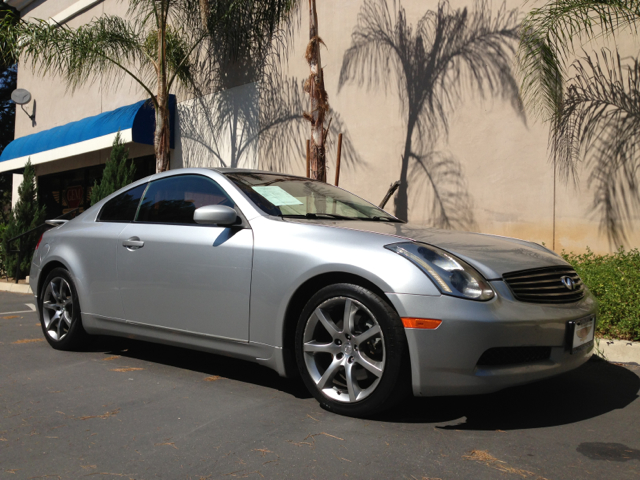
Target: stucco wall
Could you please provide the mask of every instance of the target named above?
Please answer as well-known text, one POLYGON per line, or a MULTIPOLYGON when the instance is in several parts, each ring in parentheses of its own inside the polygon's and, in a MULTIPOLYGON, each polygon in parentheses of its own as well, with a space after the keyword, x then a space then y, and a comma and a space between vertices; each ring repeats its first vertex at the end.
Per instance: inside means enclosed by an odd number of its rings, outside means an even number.
MULTIPOLYGON (((18 72, 18 86, 31 92, 33 100, 26 108, 31 113, 35 101, 36 115, 34 123, 21 111, 16 111, 16 138, 32 134, 87 117, 96 115, 143 99, 142 90, 127 77, 118 82, 106 81, 100 76, 90 83, 71 90, 59 77, 52 75, 43 75, 37 70, 32 70, 31 65, 20 62, 18 72)), ((115 0, 105 0, 70 20, 67 25, 73 28, 88 23, 91 19, 104 13, 125 15, 127 8, 126 2, 115 0)), ((49 19, 75 3, 75 0, 49 0, 44 2, 35 3, 22 18, 49 19)))
MULTIPOLYGON (((452 102, 446 113, 448 132, 436 121, 441 132, 428 141, 415 130, 412 139, 413 152, 422 159, 422 167, 414 158, 409 161, 408 213, 410 221, 434 226, 460 228, 522 238, 546 244, 557 251, 582 251, 588 246, 596 252, 608 252, 613 248, 600 226, 602 217, 594 208, 594 188, 588 184, 589 165, 582 165, 576 186, 556 174, 548 157, 548 126, 517 110, 517 99, 503 89, 486 87, 484 96, 473 86, 467 70, 462 69, 459 81, 449 77, 438 95, 449 94, 452 102)), ((310 72, 303 57, 308 39, 307 1, 303 1, 293 34, 280 56, 271 61, 267 77, 259 86, 251 84, 180 105, 178 114, 181 133, 171 166, 259 166, 266 169, 304 174, 304 143, 311 130, 300 114, 309 106, 301 84, 310 72)), ((340 72, 366 0, 318 0, 320 34, 327 48, 322 49, 325 81, 333 117, 329 139, 329 181, 334 182, 337 133, 344 133, 342 167, 340 185, 377 204, 391 183, 399 179, 407 138, 408 121, 403 84, 397 82, 398 64, 391 62, 382 82, 367 89, 367 75, 362 86, 357 80, 340 83, 340 72)), ((20 111, 16 118, 16 137, 23 136, 135 102, 145 95, 128 80, 115 84, 104 79, 70 92, 58 78, 42 77, 22 64, 19 70, 18 86, 30 90, 37 104, 36 126, 20 111)), ((406 14, 405 38, 415 39, 416 26, 428 12, 436 12, 439 4, 434 0, 403 0, 402 5, 406 14)), ((116 0, 106 0, 68 22, 70 26, 78 26, 103 13, 124 14, 127 5, 116 0)), ((466 6, 469 16, 478 8, 485 8, 484 14, 495 19, 501 4, 475 4, 470 0, 451 1, 446 13, 452 15, 466 6)), ((30 10, 27 16, 37 17, 53 15, 73 2, 49 0, 30 10)), ((637 55, 640 45, 637 38, 624 33, 615 38, 622 55, 637 55)), ((627 231, 626 248, 640 245, 640 213, 637 209, 627 231)), ((395 25, 400 6, 393 0, 376 0, 388 9, 391 26, 395 25)), ((502 15, 516 8, 518 20, 532 4, 508 0, 502 15)), ((104 161, 106 151, 87 159, 77 159, 81 163, 104 161)), ((386 207, 392 212, 396 208, 397 194, 386 207)), ((432 48, 426 36, 421 49, 432 48)), ((366 69, 366 56, 359 60, 366 69)), ((516 44, 505 42, 505 49, 516 44)), ((425 87, 417 81, 413 87, 425 87)))
MULTIPOLYGON (((453 108, 448 111, 449 135, 441 133, 435 141, 423 147, 419 153, 426 157, 426 168, 418 167, 416 161, 409 162, 409 221, 441 227, 448 226, 522 238, 545 244, 557 251, 583 251, 587 246, 597 252, 609 252, 612 248, 605 231, 600 230, 601 217, 594 209, 594 190, 587 184, 590 171, 585 164, 580 168, 576 186, 555 173, 548 151, 548 126, 532 116, 519 113, 514 107, 514 100, 498 89, 492 93, 486 87, 484 96, 470 86, 468 71, 463 70, 458 93, 453 90, 454 79, 450 79, 453 108)), ((382 83, 369 89, 355 81, 339 86, 341 67, 352 40, 365 0, 334 1, 318 1, 320 35, 327 47, 322 49, 325 83, 331 107, 340 120, 341 129, 348 137, 351 150, 350 158, 340 175, 340 185, 376 203, 382 199, 389 185, 400 178, 401 162, 407 135, 407 112, 402 100, 404 87, 396 81, 397 64, 390 64, 386 90, 382 83)), ((303 57, 308 38, 308 14, 304 8, 301 17, 301 27, 295 35, 288 53, 288 62, 282 62, 278 76, 292 80, 298 89, 309 72, 303 57)), ((418 23, 426 14, 438 10, 438 1, 402 1, 406 13, 406 23, 415 35, 418 23)), ((310 135, 308 123, 295 119, 302 124, 303 136, 290 139, 299 155, 287 169, 303 173, 303 142, 310 135)), ((637 55, 640 44, 637 38, 623 32, 615 39, 622 55, 637 55)), ((636 209, 624 247, 640 245, 640 212, 636 209)), ((505 3, 506 10, 518 9, 519 21, 533 4, 510 0, 505 3)), ((328 179, 333 181, 336 135, 332 132, 330 138, 328 179)), ((376 4, 387 7, 392 24, 396 21, 399 9, 398 2, 381 0, 376 4)), ((470 16, 475 4, 470 1, 450 1, 449 14, 466 7, 470 16)), ((501 6, 499 2, 484 5, 495 19, 501 6)), ((261 149, 260 156, 262 163, 271 166, 268 157, 274 153, 261 149)), ((586 45, 587 51, 600 48, 602 44, 586 45)), ((393 200, 386 208, 395 211, 393 200)), ((414 132, 414 146, 419 133, 414 132)), ((430 48, 426 40, 422 48, 430 48)))

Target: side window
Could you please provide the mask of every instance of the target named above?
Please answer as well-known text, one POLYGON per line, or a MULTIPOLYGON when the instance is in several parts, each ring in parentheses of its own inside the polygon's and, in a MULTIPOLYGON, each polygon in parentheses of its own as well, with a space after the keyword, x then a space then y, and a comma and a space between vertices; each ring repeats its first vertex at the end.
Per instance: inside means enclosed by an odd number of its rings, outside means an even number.
POLYGON ((128 223, 133 221, 138 207, 139 202, 147 184, 143 184, 117 196, 106 203, 103 207, 97 221, 108 222, 119 222, 128 223))
POLYGON ((208 205, 225 205, 233 208, 234 204, 228 195, 212 180, 206 177, 198 175, 182 175, 158 180, 151 183, 145 194, 137 217, 135 222, 180 224, 194 224, 193 215, 196 209, 208 205))

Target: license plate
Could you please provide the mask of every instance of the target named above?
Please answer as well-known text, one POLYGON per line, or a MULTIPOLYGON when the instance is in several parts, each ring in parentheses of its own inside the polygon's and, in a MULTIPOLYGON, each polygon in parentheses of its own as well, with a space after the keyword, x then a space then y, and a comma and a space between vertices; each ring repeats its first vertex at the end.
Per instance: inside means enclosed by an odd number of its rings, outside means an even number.
POLYGON ((590 316, 579 320, 570 322, 569 321, 570 345, 570 349, 571 353, 588 345, 589 344, 593 343, 595 326, 595 316, 590 316))

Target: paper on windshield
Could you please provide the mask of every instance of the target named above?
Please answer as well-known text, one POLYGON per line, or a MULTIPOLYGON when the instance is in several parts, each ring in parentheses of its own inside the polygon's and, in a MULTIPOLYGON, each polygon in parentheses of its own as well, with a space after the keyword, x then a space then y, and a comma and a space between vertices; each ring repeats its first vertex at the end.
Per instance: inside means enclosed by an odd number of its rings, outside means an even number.
POLYGON ((275 206, 298 205, 302 205, 303 203, 280 187, 271 185, 273 186, 253 186, 252 189, 269 201, 275 206))

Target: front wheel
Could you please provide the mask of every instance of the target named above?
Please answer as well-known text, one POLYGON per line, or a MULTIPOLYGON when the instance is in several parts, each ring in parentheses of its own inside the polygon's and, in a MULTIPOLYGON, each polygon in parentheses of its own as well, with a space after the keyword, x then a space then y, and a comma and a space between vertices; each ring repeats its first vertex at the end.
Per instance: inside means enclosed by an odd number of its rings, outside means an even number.
POLYGON ((301 314, 296 333, 296 357, 303 380, 310 391, 323 407, 340 414, 359 417, 369 416, 390 407, 408 393, 409 368, 406 339, 400 319, 395 311, 376 294, 360 286, 349 284, 336 284, 324 288, 311 298, 301 314))
POLYGON ((41 325, 46 339, 53 348, 60 350, 73 350, 77 349, 86 342, 87 335, 82 325, 78 297, 74 283, 67 270, 59 267, 50 272, 43 284, 39 297, 39 309, 41 325))

